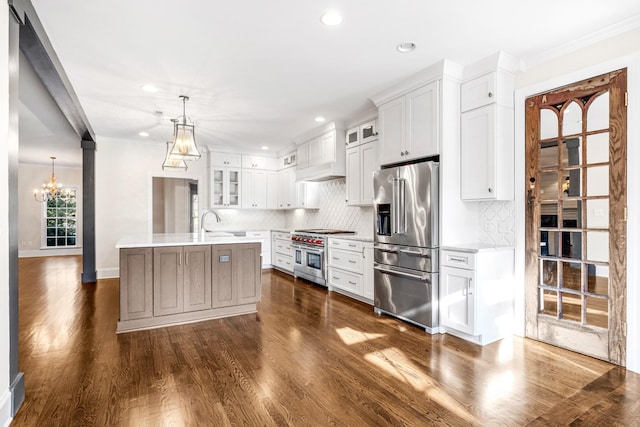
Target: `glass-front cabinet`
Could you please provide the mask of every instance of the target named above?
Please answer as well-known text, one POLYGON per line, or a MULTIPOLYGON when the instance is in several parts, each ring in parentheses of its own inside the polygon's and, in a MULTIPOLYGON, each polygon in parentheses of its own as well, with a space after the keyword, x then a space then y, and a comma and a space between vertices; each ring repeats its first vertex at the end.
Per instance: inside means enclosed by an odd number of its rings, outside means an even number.
POLYGON ((217 208, 225 207, 232 208, 239 208, 241 203, 240 190, 241 170, 237 168, 213 167, 210 169, 211 189, 211 206, 217 208))

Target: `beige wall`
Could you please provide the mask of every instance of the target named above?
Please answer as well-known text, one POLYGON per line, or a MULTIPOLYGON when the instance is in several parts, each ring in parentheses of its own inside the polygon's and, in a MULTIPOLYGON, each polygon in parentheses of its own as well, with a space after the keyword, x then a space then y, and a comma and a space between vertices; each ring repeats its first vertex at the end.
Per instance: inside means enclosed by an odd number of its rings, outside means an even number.
POLYGON ((81 254, 82 238, 82 168, 60 167, 56 165, 55 172, 57 182, 62 183, 64 187, 75 187, 78 192, 77 219, 78 249, 42 248, 43 219, 43 204, 35 201, 33 195, 33 190, 41 188, 42 184, 49 181, 51 174, 51 165, 20 164, 18 179, 19 203, 19 222, 18 226, 19 252, 20 257, 33 256, 48 256, 75 253, 81 254))

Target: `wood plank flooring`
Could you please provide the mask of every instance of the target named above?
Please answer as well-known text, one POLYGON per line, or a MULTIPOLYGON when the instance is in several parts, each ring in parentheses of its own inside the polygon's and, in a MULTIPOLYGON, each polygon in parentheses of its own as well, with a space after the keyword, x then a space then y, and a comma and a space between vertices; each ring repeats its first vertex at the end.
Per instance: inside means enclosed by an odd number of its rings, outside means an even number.
POLYGON ((263 295, 257 314, 174 327, 115 335, 118 314, 118 280, 101 280, 95 285, 80 284, 80 257, 22 258, 19 265, 20 370, 25 372, 26 399, 11 426, 287 426, 313 426, 550 425, 640 425, 640 375, 595 359, 525 339, 512 338, 482 348, 448 335, 429 335, 405 323, 374 314, 371 307, 277 272, 263 272, 263 295))

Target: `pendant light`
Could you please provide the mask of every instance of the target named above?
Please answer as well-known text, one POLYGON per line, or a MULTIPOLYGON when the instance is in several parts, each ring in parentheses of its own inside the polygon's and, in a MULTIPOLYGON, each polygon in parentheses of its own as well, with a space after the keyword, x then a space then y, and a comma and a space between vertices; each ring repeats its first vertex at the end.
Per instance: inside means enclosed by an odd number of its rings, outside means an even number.
MULTIPOLYGON (((188 168, 186 163, 183 157, 175 156, 171 154, 171 148, 173 143, 169 141, 165 143, 167 144, 166 155, 162 167, 163 170, 182 170, 186 171, 188 168)), ((179 119, 170 119, 173 123, 175 132, 175 126, 178 120, 179 119)))
POLYGON ((54 164, 56 157, 50 157, 52 164, 52 172, 51 177, 48 183, 43 183, 41 190, 34 189, 33 195, 35 200, 42 203, 55 200, 60 200, 67 201, 70 196, 70 190, 63 190, 62 183, 56 183, 55 174, 54 164))
POLYGON ((172 157, 181 158, 184 160, 198 160, 201 156, 196 145, 194 131, 194 124, 186 117, 186 101, 189 100, 189 96, 182 95, 178 97, 181 98, 183 103, 183 114, 174 125, 174 139, 170 154, 172 157))

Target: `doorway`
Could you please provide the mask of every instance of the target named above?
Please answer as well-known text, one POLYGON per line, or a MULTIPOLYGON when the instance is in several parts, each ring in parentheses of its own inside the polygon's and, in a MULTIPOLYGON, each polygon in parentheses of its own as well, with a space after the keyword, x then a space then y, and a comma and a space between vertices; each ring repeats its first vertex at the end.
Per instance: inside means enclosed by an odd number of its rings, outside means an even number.
POLYGON ((526 188, 525 333, 527 337, 572 350, 624 366, 626 361, 626 138, 627 129, 626 104, 627 70, 621 69, 527 98, 525 102, 526 138, 525 184, 526 188))
POLYGON ((198 181, 190 179, 158 177, 152 177, 152 233, 194 233, 198 231, 198 181))

